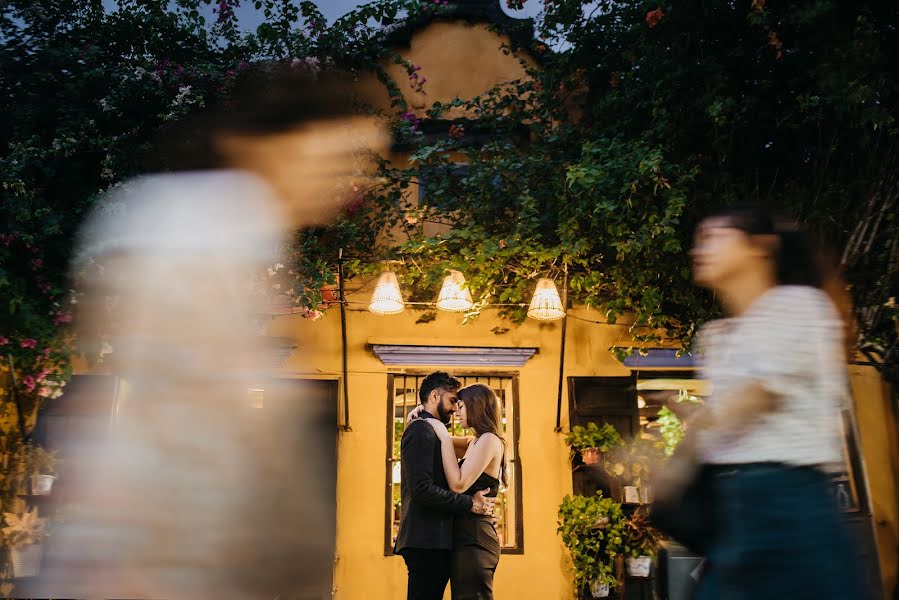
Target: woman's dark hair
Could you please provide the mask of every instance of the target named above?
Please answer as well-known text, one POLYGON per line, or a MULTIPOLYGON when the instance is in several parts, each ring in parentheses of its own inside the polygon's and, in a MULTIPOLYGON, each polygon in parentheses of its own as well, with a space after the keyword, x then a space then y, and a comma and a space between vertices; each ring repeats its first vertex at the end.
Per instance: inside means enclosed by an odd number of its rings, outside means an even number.
POLYGON ((355 84, 348 73, 332 71, 315 74, 306 69, 286 66, 261 64, 252 66, 238 75, 228 90, 206 100, 206 106, 187 118, 163 128, 148 165, 153 170, 172 170, 177 171, 219 168, 227 165, 216 146, 216 139, 223 134, 256 135, 275 134, 288 131, 308 122, 348 116, 357 112, 358 101, 364 103, 371 99, 358 97, 363 88, 355 84))
MULTIPOLYGON (((479 435, 486 433, 493 433, 505 444, 505 440, 502 433, 502 413, 500 403, 493 389, 484 384, 476 383, 459 390, 457 394, 458 398, 465 406, 468 425, 479 435)), ((505 459, 503 458, 501 466, 501 480, 505 485, 506 479, 505 459)))
POLYGON ((811 234, 794 220, 776 219, 761 207, 752 205, 741 205, 723 208, 705 218, 727 220, 732 227, 743 231, 749 235, 775 235, 778 241, 774 256, 776 267, 777 285, 796 285, 823 288, 827 273, 826 262, 821 248, 811 234))

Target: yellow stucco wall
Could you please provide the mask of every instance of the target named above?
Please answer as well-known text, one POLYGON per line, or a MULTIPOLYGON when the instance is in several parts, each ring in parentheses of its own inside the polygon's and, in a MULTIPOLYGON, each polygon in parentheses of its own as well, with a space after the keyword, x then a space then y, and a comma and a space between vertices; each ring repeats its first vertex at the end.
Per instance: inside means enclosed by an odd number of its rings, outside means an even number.
POLYGON ((897 496, 897 469, 899 465, 896 435, 896 416, 891 405, 889 391, 874 367, 852 365, 850 369, 856 416, 871 501, 875 536, 885 593, 889 596, 897 582, 897 545, 899 541, 899 500, 897 496))
MULTIPOLYGON (((496 599, 527 598, 567 598, 571 594, 562 546, 556 534, 556 513, 562 497, 571 491, 571 474, 567 448, 562 441, 562 434, 554 432, 556 408, 561 325, 539 324, 531 320, 501 336, 490 333, 493 326, 510 326, 489 312, 473 323, 461 325, 461 316, 441 312, 434 322, 416 325, 417 311, 408 310, 400 315, 376 316, 360 308, 348 311, 349 390, 351 431, 341 433, 338 452, 338 507, 337 562, 335 572, 336 598, 376 600, 405 597, 405 569, 401 557, 384 556, 387 406, 387 369, 370 350, 370 339, 383 343, 539 347, 539 351, 520 371, 520 419, 519 452, 522 469, 524 555, 503 555, 496 577, 496 599)), ((285 375, 341 378, 339 314, 335 308, 317 323, 294 317, 279 317, 272 322, 269 334, 292 337, 300 344, 283 366, 285 375)), ((620 339, 621 328, 569 320, 566 376, 623 375, 630 373, 606 350, 620 339)), ((567 429, 567 395, 563 397, 563 427, 567 429)), ((598 319, 599 313, 583 313, 587 318, 598 319)), ((362 292, 349 300, 363 300, 362 292)))
MULTIPOLYGON (((400 50, 404 58, 421 67, 420 74, 428 79, 419 94, 408 83, 408 78, 404 67, 395 64, 385 65, 385 69, 399 84, 411 109, 427 109, 436 101, 444 102, 457 98, 471 98, 484 92, 496 85, 523 77, 525 72, 518 59, 501 51, 501 45, 509 41, 506 37, 498 35, 483 24, 469 24, 462 22, 435 22, 414 34, 408 48, 400 50)), ((461 116, 461 113, 450 113, 450 117, 461 116)))

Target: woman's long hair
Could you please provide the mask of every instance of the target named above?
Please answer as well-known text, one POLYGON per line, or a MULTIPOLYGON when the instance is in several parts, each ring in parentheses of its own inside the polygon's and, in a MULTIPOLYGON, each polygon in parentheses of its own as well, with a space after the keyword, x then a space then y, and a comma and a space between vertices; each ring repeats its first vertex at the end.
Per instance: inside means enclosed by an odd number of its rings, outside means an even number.
MULTIPOLYGON (((476 383, 460 389, 457 393, 458 400, 464 403, 469 427, 479 436, 485 433, 492 433, 500 438, 505 449, 505 441, 502 431, 502 413, 499 400, 493 389, 484 384, 476 383)), ((505 450, 501 462, 501 482, 506 485, 505 450)))
POLYGON ((778 242, 773 258, 776 269, 777 285, 796 285, 823 288, 827 279, 831 274, 822 249, 810 233, 793 221, 782 219, 775 220, 768 212, 757 206, 746 205, 725 208, 712 214, 708 218, 723 219, 729 222, 730 226, 743 231, 749 235, 775 236, 778 242))
POLYGON ((706 217, 727 220, 729 225, 750 235, 774 235, 778 242, 773 257, 775 263, 777 285, 800 285, 823 289, 830 297, 839 313, 845 329, 846 352, 850 356, 854 353, 857 327, 853 314, 851 297, 831 249, 823 244, 810 232, 788 218, 774 219, 769 212, 756 205, 739 205, 724 208, 706 217))

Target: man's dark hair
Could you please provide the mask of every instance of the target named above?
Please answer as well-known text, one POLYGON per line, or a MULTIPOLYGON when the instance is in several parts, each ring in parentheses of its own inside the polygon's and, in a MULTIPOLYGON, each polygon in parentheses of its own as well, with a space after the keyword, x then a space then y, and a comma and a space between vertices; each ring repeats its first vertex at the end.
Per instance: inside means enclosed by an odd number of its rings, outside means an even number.
POLYGON ((462 386, 459 380, 445 372, 438 371, 427 376, 422 382, 419 391, 419 396, 420 402, 423 406, 427 401, 428 397, 433 390, 457 390, 462 386))
POLYGON ((307 70, 280 65, 253 65, 236 77, 229 91, 207 99, 205 107, 184 119, 171 124, 162 130, 158 147, 148 163, 151 170, 196 170, 220 168, 224 166, 224 157, 219 154, 215 141, 220 134, 269 135, 284 132, 309 122, 343 117, 359 113, 361 107, 372 103, 370 90, 355 83, 350 73, 335 70, 314 74, 307 70))

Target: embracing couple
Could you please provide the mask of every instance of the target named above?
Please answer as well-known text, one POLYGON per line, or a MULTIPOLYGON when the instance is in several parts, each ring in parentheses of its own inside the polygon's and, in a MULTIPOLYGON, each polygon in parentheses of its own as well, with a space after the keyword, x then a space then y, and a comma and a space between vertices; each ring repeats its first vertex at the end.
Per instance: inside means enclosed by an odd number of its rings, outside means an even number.
POLYGON ((442 600, 448 580, 453 600, 493 600, 493 577, 500 558, 500 544, 495 528, 493 514, 496 493, 505 480, 501 408, 494 391, 486 385, 475 384, 462 388, 459 380, 443 372, 435 372, 422 381, 419 391, 420 404, 409 416, 410 421, 403 435, 401 445, 401 481, 402 503, 400 525, 394 551, 404 557, 408 571, 407 600, 442 600), (446 428, 454 413, 458 414, 463 428, 473 430, 474 437, 452 437, 446 428))

